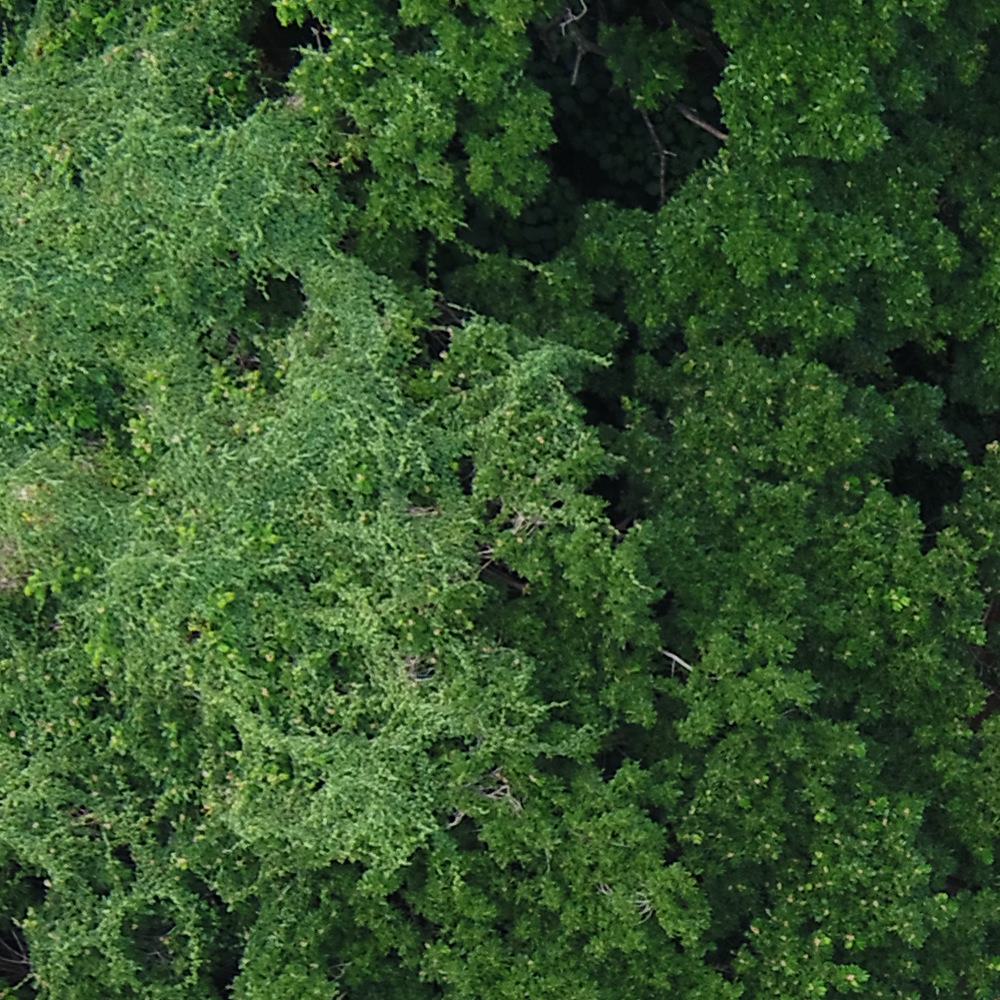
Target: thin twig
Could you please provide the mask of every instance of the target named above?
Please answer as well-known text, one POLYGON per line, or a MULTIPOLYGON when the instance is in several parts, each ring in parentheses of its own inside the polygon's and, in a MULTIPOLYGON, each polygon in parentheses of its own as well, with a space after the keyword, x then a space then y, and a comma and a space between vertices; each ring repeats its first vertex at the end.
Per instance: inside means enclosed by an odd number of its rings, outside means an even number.
POLYGON ((656 131, 648 114, 645 110, 641 110, 640 114, 649 132, 657 152, 659 160, 659 183, 660 207, 662 208, 666 200, 666 161, 668 156, 675 156, 677 154, 665 148, 656 131))
POLYGON ((499 784, 492 789, 480 788, 480 793, 494 801, 507 801, 515 813, 520 813, 524 806, 513 794, 510 782, 503 776, 502 769, 498 768, 491 772, 490 777, 494 778, 499 784))
POLYGON ((575 23, 569 23, 569 35, 576 47, 576 54, 571 79, 571 86, 575 86, 577 81, 583 55, 589 53, 604 57, 607 52, 599 45, 587 38, 575 23))
POLYGON ((640 922, 644 922, 650 918, 654 912, 654 908, 652 904, 652 900, 642 892, 636 894, 633 901, 639 911, 640 917, 640 922))
POLYGON ((318 27, 314 26, 311 29, 316 49, 319 51, 323 51, 323 40, 326 36, 318 27))
POLYGON ((0 957, 0 961, 13 965, 18 965, 30 967, 30 959, 28 954, 21 942, 19 935, 16 932, 13 937, 13 946, 6 941, 3 937, 0 937, 0 947, 6 955, 6 958, 0 957))
POLYGON ((561 33, 565 36, 567 28, 585 17, 588 12, 588 7, 585 0, 581 0, 581 9, 578 14, 574 14, 571 7, 567 6, 559 25, 561 33))
POLYGON ((520 513, 516 513, 511 524, 509 529, 512 534, 519 536, 522 530, 527 528, 527 534, 523 537, 529 537, 539 528, 544 527, 546 523, 543 518, 536 516, 527 516, 520 513))
POLYGON ((571 6, 567 6, 557 23, 560 33, 563 37, 569 36, 576 47, 574 62, 571 78, 571 86, 575 87, 578 79, 583 56, 588 53, 604 55, 603 49, 586 37, 577 25, 587 14, 589 9, 585 0, 580 0, 581 6, 579 13, 574 13, 571 6))
POLYGON ((721 142, 727 142, 729 138, 729 133, 723 131, 707 122, 694 112, 691 108, 684 104, 678 102, 676 106, 681 115, 690 122, 710 134, 721 142))

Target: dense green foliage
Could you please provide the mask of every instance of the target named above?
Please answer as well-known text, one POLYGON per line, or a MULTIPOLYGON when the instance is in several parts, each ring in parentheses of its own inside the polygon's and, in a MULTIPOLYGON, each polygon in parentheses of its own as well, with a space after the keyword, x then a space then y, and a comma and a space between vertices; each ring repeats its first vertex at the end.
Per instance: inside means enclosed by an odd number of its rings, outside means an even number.
POLYGON ((163 0, 0 0, 0 318, 0 997, 542 1000, 998 997, 1000 986, 1000 381, 1000 3, 951 0, 637 2, 520 0, 163 0))

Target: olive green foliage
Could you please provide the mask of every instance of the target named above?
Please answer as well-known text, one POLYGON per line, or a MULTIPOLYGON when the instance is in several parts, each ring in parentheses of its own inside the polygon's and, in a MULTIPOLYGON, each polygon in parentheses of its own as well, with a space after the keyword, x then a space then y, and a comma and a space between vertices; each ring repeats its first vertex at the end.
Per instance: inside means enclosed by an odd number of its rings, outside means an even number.
POLYGON ((955 0, 796 3, 498 0, 329 0, 4 3, 0 115, 0 998, 525 998, 995 998, 1000 992, 1000 721, 1000 524, 997 135, 999 5, 955 0))

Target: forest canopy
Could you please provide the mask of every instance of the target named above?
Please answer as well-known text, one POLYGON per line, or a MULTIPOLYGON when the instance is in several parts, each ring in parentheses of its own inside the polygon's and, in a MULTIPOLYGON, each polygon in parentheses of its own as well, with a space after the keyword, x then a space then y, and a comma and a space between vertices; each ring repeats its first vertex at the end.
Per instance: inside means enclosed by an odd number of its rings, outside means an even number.
POLYGON ((529 1000, 894 998, 995 1000, 1000 993, 1000 138, 1000 4, 992 0, 254 0, 0 0, 0 999, 529 1000))

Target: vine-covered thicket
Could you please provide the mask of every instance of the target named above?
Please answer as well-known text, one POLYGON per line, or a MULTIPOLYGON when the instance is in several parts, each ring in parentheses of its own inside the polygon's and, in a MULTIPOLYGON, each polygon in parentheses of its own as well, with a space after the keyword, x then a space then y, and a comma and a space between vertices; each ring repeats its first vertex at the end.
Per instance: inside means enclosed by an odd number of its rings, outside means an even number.
POLYGON ((0 875, 0 998, 484 999, 995 998, 1000 990, 1000 354, 1000 140, 1000 4, 967 0, 713 0, 401 0, 165 0, 161 3, 0 0, 0 875))

